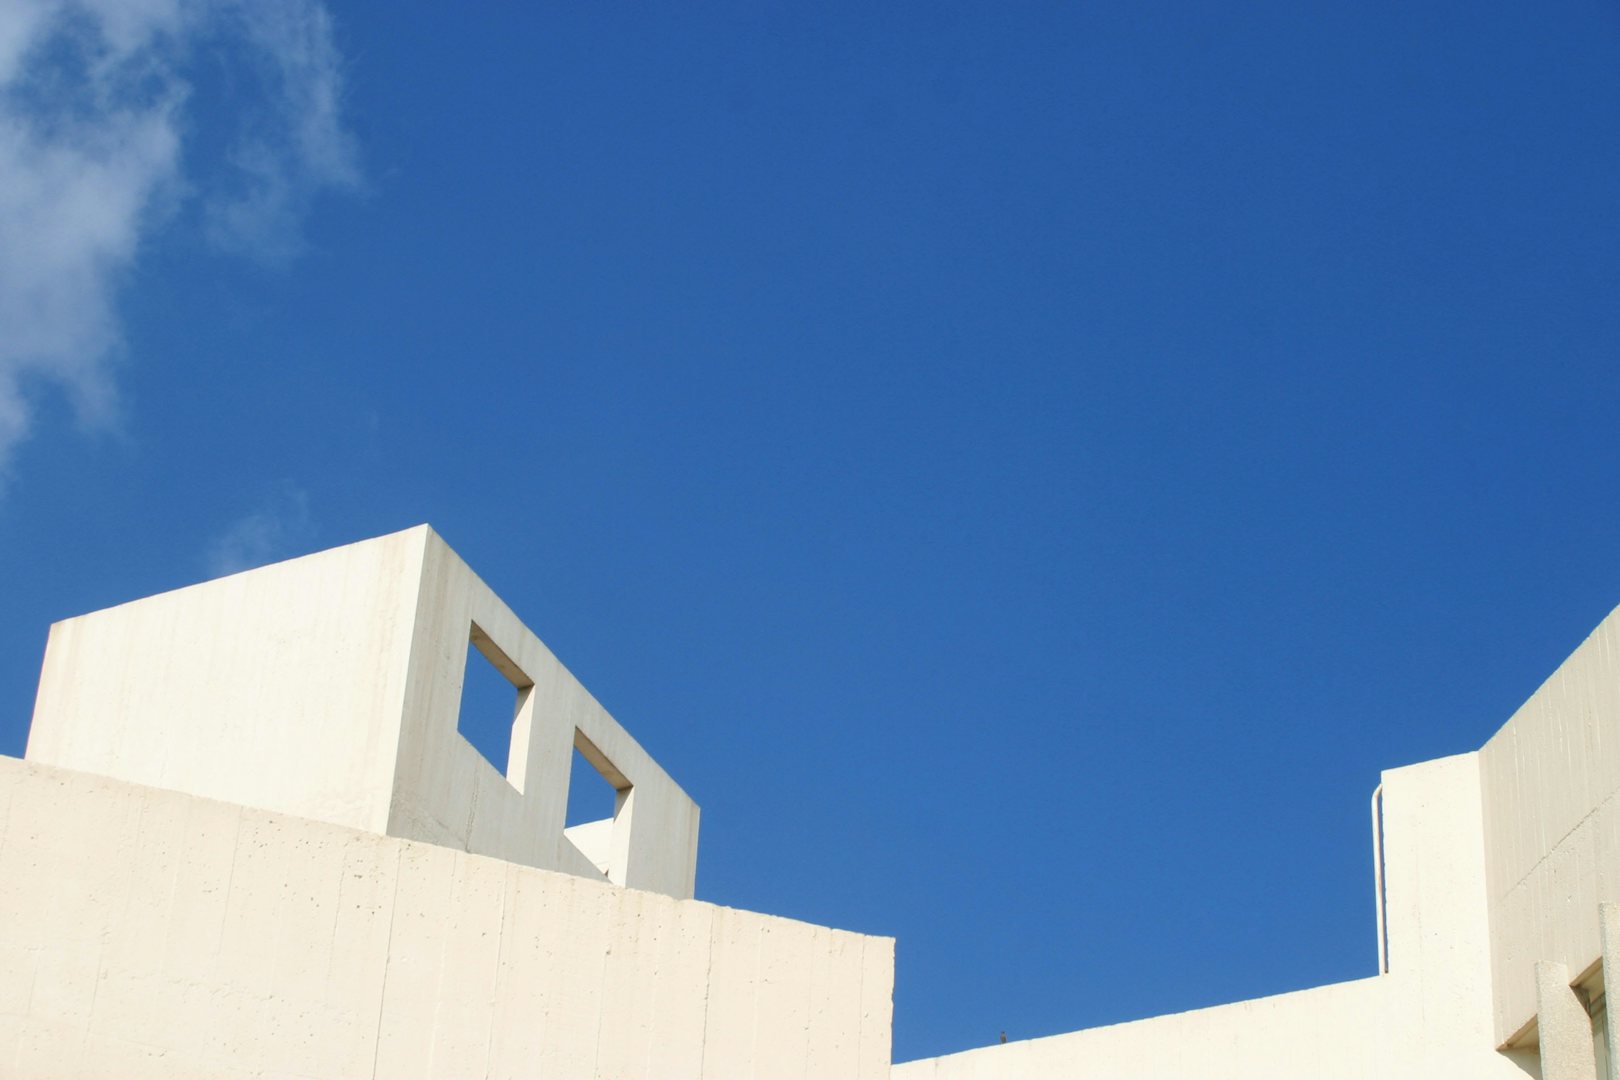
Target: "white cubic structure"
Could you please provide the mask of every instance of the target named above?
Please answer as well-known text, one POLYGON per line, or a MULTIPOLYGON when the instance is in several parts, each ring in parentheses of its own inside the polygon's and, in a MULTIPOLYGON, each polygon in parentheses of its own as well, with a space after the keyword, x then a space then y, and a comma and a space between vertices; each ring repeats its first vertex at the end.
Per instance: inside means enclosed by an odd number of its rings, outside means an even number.
POLYGON ((435 532, 425 526, 73 618, 52 627, 26 753, 30 761, 185 792, 683 897, 693 893, 699 817, 697 806, 435 532), (469 644, 514 685, 509 766, 504 777, 456 729, 469 644), (613 818, 564 832, 570 764, 577 747, 618 791, 613 818))
POLYGON ((1620 963, 1620 613, 1611 614, 1481 750, 1385 771, 1373 799, 1378 973, 1353 982, 890 1066, 894 941, 694 901, 699 808, 430 528, 421 527, 71 619, 52 627, 25 761, 0 757, 0 1078, 108 1077, 255 1080, 472 1077, 931 1080, 1284 1080, 1305 1076, 1337 1080, 1620 1080, 1604 974, 1620 963), (456 729, 469 653, 503 674, 513 694, 509 766, 500 773, 456 729), (565 819, 571 759, 578 751, 616 790, 613 816, 569 829, 565 819))

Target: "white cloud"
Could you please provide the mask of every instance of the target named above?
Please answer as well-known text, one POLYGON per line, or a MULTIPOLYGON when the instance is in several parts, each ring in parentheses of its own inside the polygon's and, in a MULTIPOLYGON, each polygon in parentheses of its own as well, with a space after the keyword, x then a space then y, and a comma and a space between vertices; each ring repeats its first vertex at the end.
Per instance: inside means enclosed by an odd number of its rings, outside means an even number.
POLYGON ((67 394, 82 422, 103 424, 113 415, 116 396, 109 366, 121 349, 116 294, 137 260, 142 241, 190 199, 196 200, 210 238, 222 249, 275 260, 294 253, 299 245, 299 224, 314 195, 326 188, 352 188, 360 183, 353 142, 341 121, 341 67, 328 14, 316 0, 3 0, 0 4, 0 475, 29 429, 35 396, 48 388, 67 394), (186 142, 195 133, 188 59, 202 45, 248 73, 254 99, 234 102, 240 114, 228 119, 229 145, 214 162, 188 159, 186 142))
POLYGON ((307 494, 295 485, 286 482, 258 507, 230 524, 211 544, 208 553, 208 571, 215 577, 239 572, 301 553, 313 537, 314 527, 309 511, 307 494))
POLYGON ((255 44, 270 118, 239 138, 230 155, 240 181, 234 195, 217 197, 208 206, 211 237, 223 247, 273 258, 296 253, 298 226, 312 196, 323 187, 354 188, 361 181, 352 138, 341 122, 341 64, 326 11, 316 3, 261 3, 245 0, 231 10, 244 39, 255 44))

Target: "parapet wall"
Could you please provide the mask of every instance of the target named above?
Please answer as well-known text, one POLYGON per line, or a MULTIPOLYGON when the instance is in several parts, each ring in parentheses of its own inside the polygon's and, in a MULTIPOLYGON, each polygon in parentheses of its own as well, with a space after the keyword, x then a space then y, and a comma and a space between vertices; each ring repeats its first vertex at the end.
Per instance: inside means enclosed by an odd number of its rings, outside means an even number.
POLYGON ((694 893, 699 808, 509 609, 432 530, 424 526, 65 620, 52 627, 26 757, 33 761, 411 839, 682 897, 694 893), (469 642, 512 683, 515 704, 507 775, 500 773, 456 731, 469 642), (570 763, 577 746, 619 791, 616 814, 595 827, 564 835, 570 763), (578 850, 589 836, 597 850, 578 850))
POLYGON ((609 885, 424 844, 0 757, 0 1073, 16 1080, 117 1077, 121 1080, 446 1080, 515 1076, 642 1078, 830 1077, 881 1080, 889 1072, 893 942, 609 885))

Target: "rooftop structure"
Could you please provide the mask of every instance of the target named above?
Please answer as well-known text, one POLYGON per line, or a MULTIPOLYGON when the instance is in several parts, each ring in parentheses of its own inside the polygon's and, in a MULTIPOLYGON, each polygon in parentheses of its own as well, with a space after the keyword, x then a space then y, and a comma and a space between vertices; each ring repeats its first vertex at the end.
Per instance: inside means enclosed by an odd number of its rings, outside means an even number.
MULTIPOLYGON (((1376 975, 1301 992, 890 1066, 893 941, 694 901, 699 808, 430 528, 421 527, 71 619, 52 627, 25 761, 0 757, 0 1076, 24 1078, 766 1077, 946 1080, 1341 1078, 1620 1080, 1604 977, 1620 957, 1620 614, 1611 615, 1480 750, 1386 771, 1374 799, 1376 975), (504 776, 457 732, 467 663, 486 660, 512 687, 510 751, 504 776), (569 764, 576 751, 616 790, 612 817, 567 828, 569 764)), ((1148 974, 1076 972, 1075 978, 1131 978, 1148 974)))
POLYGON ((137 601, 60 623, 52 627, 25 757, 32 761, 250 806, 686 898, 693 895, 700 809, 434 531, 424 526, 137 601), (503 777, 457 730, 470 646, 513 684, 514 700, 508 769, 503 777), (577 748, 618 792, 613 818, 564 830, 571 759, 577 748))

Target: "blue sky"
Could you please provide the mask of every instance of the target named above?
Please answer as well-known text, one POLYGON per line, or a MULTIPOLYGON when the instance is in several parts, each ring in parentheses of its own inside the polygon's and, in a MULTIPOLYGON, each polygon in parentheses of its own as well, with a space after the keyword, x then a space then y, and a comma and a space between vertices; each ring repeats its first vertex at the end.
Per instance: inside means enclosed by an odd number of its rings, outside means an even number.
POLYGON ((897 938, 897 1060, 1369 975, 1375 967, 1367 803, 1380 769, 1476 748, 1620 599, 1620 306, 1613 297, 1620 265, 1620 14, 1605 4, 846 4, 434 6, 216 0, 20 0, 0 12, 0 753, 21 754, 47 627, 54 620, 253 565, 430 521, 704 806, 700 897, 897 938))

